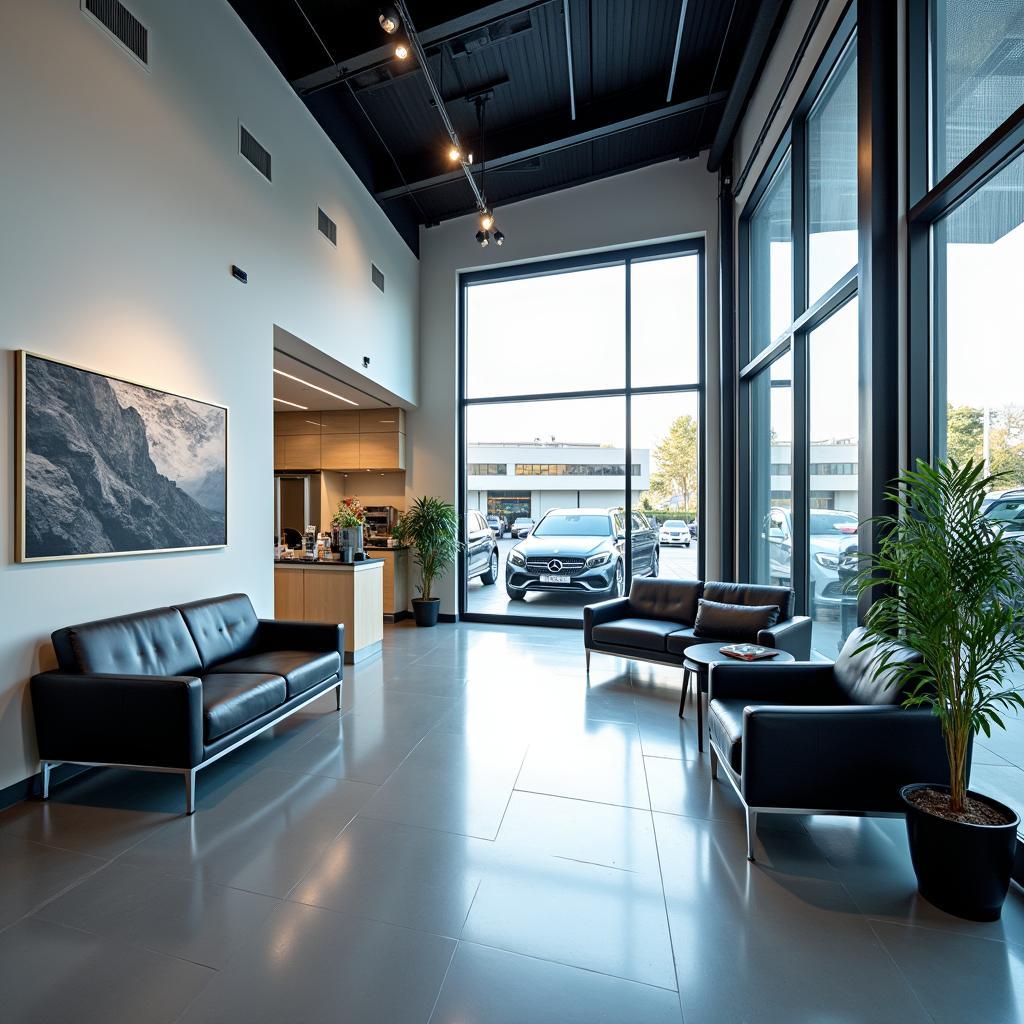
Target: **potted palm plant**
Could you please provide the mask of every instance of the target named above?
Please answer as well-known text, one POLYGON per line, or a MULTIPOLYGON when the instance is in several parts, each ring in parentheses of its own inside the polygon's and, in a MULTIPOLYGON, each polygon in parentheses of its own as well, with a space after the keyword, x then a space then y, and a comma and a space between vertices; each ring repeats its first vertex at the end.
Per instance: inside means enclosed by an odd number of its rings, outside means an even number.
POLYGON ((895 514, 872 520, 880 527, 878 552, 867 557, 859 579, 860 591, 882 589, 866 616, 867 638, 862 651, 878 641, 898 641, 919 652, 920 662, 898 662, 891 647, 874 665, 876 675, 888 670, 904 695, 903 707, 928 707, 939 720, 949 762, 949 783, 923 779, 901 789, 912 859, 921 895, 943 910, 974 920, 997 920, 1008 890, 1020 817, 1009 807, 968 789, 972 741, 979 732, 989 736, 993 727, 1004 727, 1003 714, 1024 707, 1019 684, 1008 673, 1024 668, 1024 630, 1018 616, 1022 563, 1022 547, 982 514, 984 498, 997 482, 979 463, 929 465, 919 461, 916 470, 903 472, 889 496, 896 507, 895 514))
POLYGON ((403 519, 403 533, 405 541, 413 547, 415 560, 420 570, 422 583, 419 587, 421 596, 412 600, 415 620, 418 626, 433 626, 437 623, 440 599, 433 596, 432 590, 434 582, 445 574, 455 562, 460 546, 458 516, 453 505, 438 498, 425 496, 415 500, 403 519))

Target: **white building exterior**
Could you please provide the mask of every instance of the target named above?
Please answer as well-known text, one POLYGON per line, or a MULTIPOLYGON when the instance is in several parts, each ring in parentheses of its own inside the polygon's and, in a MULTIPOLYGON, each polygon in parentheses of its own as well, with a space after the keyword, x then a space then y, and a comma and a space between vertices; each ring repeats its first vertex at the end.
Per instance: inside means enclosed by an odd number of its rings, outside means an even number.
MULTIPOLYGON (((846 440, 826 443, 812 443, 810 449, 809 499, 811 508, 828 508, 846 511, 857 511, 858 491, 858 449, 855 443, 846 440)), ((790 505, 792 487, 791 446, 787 444, 774 444, 771 448, 772 473, 771 478, 772 500, 781 505, 790 505)))
MULTIPOLYGON (((467 446, 467 507, 488 514, 504 514, 508 517, 529 516, 536 520, 548 510, 561 507, 621 507, 624 503, 625 481, 625 451, 597 445, 532 442, 519 444, 471 444, 467 446)), ((633 449, 632 487, 635 496, 650 486, 650 452, 646 449, 633 449)))

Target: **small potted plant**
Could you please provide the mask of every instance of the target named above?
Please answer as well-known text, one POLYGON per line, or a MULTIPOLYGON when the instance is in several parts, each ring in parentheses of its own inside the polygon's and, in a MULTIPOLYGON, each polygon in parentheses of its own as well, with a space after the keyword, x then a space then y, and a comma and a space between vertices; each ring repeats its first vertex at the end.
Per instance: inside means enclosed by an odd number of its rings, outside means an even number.
POLYGON ((348 547, 352 548, 353 553, 361 552, 363 548, 363 527, 365 523, 366 515, 365 509, 361 506, 355 498, 344 498, 339 503, 336 511, 332 519, 332 527, 340 532, 339 545, 341 551, 348 547))
POLYGON ((881 587, 881 595, 866 614, 867 640, 862 651, 876 641, 897 641, 917 651, 921 661, 907 664, 883 653, 874 667, 876 675, 887 670, 905 695, 903 707, 927 707, 939 720, 949 763, 948 784, 922 779, 901 789, 912 859, 921 895, 943 910, 974 921, 998 919, 1010 883, 1019 817, 1010 807, 968 789, 972 740, 980 731, 989 737, 993 726, 1004 727, 1003 713, 1024 707, 1019 685, 1007 676, 1012 669, 1024 669, 1024 631, 1018 619, 1022 562, 1021 545, 982 514, 983 500, 998 480, 976 463, 931 465, 918 461, 917 470, 904 472, 890 496, 897 514, 874 519, 881 529, 878 552, 867 556, 858 582, 861 592, 881 587))
POLYGON ((440 600, 432 595, 433 583, 449 570, 455 562, 460 546, 458 516, 453 505, 438 498, 425 496, 415 500, 405 516, 402 531, 405 541, 413 547, 415 560, 420 570, 422 582, 418 588, 422 596, 412 599, 415 621, 418 626, 433 626, 437 624, 440 600))

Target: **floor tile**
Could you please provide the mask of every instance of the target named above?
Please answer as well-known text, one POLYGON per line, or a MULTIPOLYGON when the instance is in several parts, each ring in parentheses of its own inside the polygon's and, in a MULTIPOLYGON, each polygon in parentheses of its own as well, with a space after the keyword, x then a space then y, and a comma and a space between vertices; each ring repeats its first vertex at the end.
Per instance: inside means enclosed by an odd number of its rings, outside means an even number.
POLYGON ((359 816, 329 846, 311 870, 290 895, 290 900, 447 936, 459 937, 492 847, 488 841, 359 816))
POLYGON ((872 927, 937 1024, 1018 1024, 1024 1017, 1024 949, 1018 946, 933 929, 874 922, 872 927))
POLYGON ((281 1024, 285 1022, 343 1022, 347 1024, 417 1024, 428 1020, 456 945, 452 940, 317 908, 288 903, 281 906, 262 929, 194 1001, 180 1024, 281 1024))
POLYGON ((67 1021, 76 1024, 172 1024, 215 975, 211 969, 134 946, 36 919, 27 919, 0 933, 0 987, 3 1019, 14 1024, 53 1024, 67 1021))
POLYGON ((0 834, 0 929, 7 926, 72 884, 103 866, 103 860, 65 850, 45 846, 13 836, 0 834))
POLYGON ((152 872, 116 862, 89 877, 39 910, 37 918, 129 943, 217 969, 224 967, 234 949, 258 927, 279 903, 265 896, 219 886, 201 879, 185 879, 152 872))
POLYGON ((595 1024, 681 1024, 677 993, 603 975, 461 941, 429 1024, 595 1024))
POLYGON ((481 738, 434 731, 424 739, 363 808, 362 815, 486 839, 495 838, 526 751, 525 743, 492 736, 481 738))
POLYGON ((713 781, 707 761, 685 762, 669 758, 645 757, 644 761, 652 808, 657 811, 694 817, 737 822, 745 821, 742 805, 731 785, 722 777, 713 781))
POLYGON ((708 1024, 816 1022, 826 1020, 831 1024, 925 1024, 930 1018, 841 883, 803 870, 814 849, 809 836, 782 832, 764 834, 770 846, 780 844, 783 852, 778 858, 759 844, 759 863, 746 861, 744 828, 728 823, 658 813, 654 815, 684 1019, 708 1024), (804 846, 803 857, 793 851, 794 843, 804 846))
POLYGON ((592 723, 583 734, 562 739, 548 738, 531 745, 515 788, 520 790, 646 809, 650 807, 638 730, 636 726, 613 723, 592 723))

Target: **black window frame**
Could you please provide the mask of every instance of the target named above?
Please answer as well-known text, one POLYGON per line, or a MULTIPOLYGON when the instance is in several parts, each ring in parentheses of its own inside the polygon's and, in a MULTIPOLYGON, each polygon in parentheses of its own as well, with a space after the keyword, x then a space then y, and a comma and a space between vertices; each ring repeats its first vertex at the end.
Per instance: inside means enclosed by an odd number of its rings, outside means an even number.
MULTIPOLYGON (((695 393, 698 397, 698 523, 705 519, 706 415, 707 282, 705 238, 698 236, 665 242, 630 246, 585 255, 535 260, 487 270, 459 272, 458 277, 457 451, 458 455, 457 508, 467 509, 467 452, 466 415, 471 406, 613 397, 624 399, 625 433, 625 465, 633 466, 632 425, 632 398, 650 395, 695 393), (624 385, 618 388, 469 398, 466 394, 466 289, 477 284, 545 276, 623 264, 626 269, 624 327, 624 385), (698 380, 694 382, 632 387, 631 288, 630 266, 635 263, 687 255, 698 257, 698 380)), ((468 586, 464 549, 458 559, 458 606, 460 619, 470 621, 583 629, 583 620, 545 616, 485 613, 468 611, 468 586)), ((632 520, 626 523, 626 580, 632 580, 632 520)), ((624 508, 632 510, 633 498, 632 474, 625 475, 624 508)), ((698 548, 698 575, 705 576, 706 552, 703 542, 698 548)), ((465 515, 459 517, 465 542, 465 515)))

